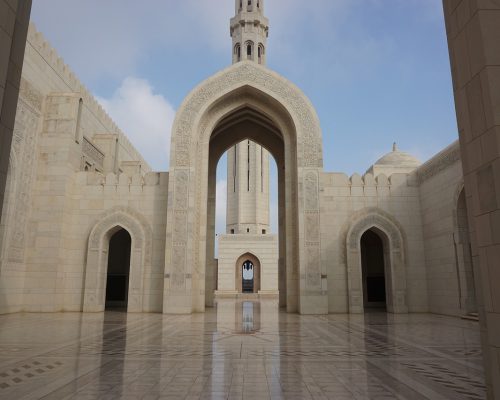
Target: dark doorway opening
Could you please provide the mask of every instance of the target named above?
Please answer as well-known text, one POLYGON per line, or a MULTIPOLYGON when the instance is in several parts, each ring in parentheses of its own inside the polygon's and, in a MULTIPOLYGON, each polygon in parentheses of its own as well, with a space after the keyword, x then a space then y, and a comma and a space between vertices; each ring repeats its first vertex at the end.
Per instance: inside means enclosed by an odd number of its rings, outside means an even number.
POLYGON ((123 310, 127 310, 129 281, 131 248, 131 238, 128 232, 124 229, 120 229, 111 237, 109 245, 108 262, 106 289, 106 297, 105 306, 106 310, 114 309, 123 310))
POLYGON ((372 230, 369 230, 361 236, 361 252, 362 264, 364 304, 365 309, 369 308, 386 309, 386 293, 385 270, 384 244, 380 236, 372 230))
POLYGON ((254 281, 255 275, 254 266, 252 262, 247 260, 243 263, 242 270, 242 292, 245 293, 253 293, 254 291, 254 281))

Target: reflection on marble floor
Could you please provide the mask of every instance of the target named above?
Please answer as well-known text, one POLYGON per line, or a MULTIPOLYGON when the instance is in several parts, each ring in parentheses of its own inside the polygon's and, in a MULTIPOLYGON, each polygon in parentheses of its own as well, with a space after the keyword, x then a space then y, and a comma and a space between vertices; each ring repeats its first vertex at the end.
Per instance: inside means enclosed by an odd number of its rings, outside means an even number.
POLYGON ((477 323, 428 314, 394 315, 379 313, 360 315, 301 316, 279 312, 275 301, 258 302, 225 300, 204 314, 177 316, 109 312, 102 314, 19 314, 0 316, 0 399, 276 399, 485 399, 482 373, 480 341, 477 323))

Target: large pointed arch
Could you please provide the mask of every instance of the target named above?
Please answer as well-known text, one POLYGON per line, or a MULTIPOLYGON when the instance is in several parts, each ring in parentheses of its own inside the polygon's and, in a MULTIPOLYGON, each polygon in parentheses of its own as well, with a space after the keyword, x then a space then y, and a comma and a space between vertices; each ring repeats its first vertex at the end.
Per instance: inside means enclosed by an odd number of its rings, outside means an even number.
POLYGON ((85 275, 83 299, 83 312, 100 312, 105 310, 105 292, 109 243, 110 239, 118 230, 123 229, 129 232, 131 239, 130 277, 128 299, 128 312, 142 312, 153 311, 144 307, 145 287, 144 276, 151 273, 152 255, 152 231, 144 217, 130 208, 116 207, 106 212, 98 218, 89 235, 85 275))
POLYGON ((408 313, 405 250, 405 238, 402 227, 394 218, 379 208, 367 208, 354 215, 351 219, 350 227, 347 232, 345 244, 346 248, 346 260, 348 283, 349 313, 363 313, 363 291, 361 257, 361 236, 369 230, 374 231, 382 240, 384 248, 387 300, 387 311, 393 313, 408 313))
POLYGON ((208 229, 211 213, 207 200, 211 200, 214 188, 213 171, 219 156, 238 140, 248 138, 268 149, 274 156, 282 173, 279 177, 280 193, 280 234, 285 240, 280 241, 280 264, 286 275, 286 303, 288 311, 298 311, 302 313, 327 313, 326 272, 320 262, 319 201, 319 180, 322 169, 322 145, 319 121, 311 103, 297 87, 269 69, 252 62, 240 62, 213 76, 194 89, 181 106, 176 116, 172 133, 166 248, 164 295, 164 312, 185 313, 204 310, 206 304, 210 304, 210 292, 213 288, 204 279, 212 273, 206 269, 211 255, 207 250, 211 234, 208 229), (240 129, 236 135, 227 135, 228 123, 240 129), (262 129, 267 129, 268 135, 262 135, 262 129))

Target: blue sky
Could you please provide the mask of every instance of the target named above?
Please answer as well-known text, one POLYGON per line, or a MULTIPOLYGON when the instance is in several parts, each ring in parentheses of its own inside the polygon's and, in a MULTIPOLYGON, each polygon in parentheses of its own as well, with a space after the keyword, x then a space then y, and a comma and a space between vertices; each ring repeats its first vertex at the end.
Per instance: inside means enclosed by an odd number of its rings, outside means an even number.
MULTIPOLYGON (((265 0, 266 13, 271 21, 267 55, 268 66, 298 85, 311 100, 319 115, 323 133, 325 170, 362 173, 378 158, 390 150, 395 140, 402 150, 409 151, 424 161, 457 138, 448 53, 440 0, 265 0)), ((156 170, 168 170, 168 153, 170 129, 176 110, 188 92, 204 79, 231 63, 231 40, 229 36, 229 18, 234 14, 234 0, 87 0, 34 0, 32 19, 82 81, 102 102, 110 114, 156 170)))

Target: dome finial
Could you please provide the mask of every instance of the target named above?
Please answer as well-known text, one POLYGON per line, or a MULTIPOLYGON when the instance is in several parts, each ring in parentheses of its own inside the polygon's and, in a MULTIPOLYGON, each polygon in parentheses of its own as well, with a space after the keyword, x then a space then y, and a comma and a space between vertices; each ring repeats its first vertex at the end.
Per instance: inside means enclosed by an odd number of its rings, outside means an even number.
POLYGON ((397 144, 395 141, 393 144, 393 150, 391 151, 395 152, 398 151, 397 144))

